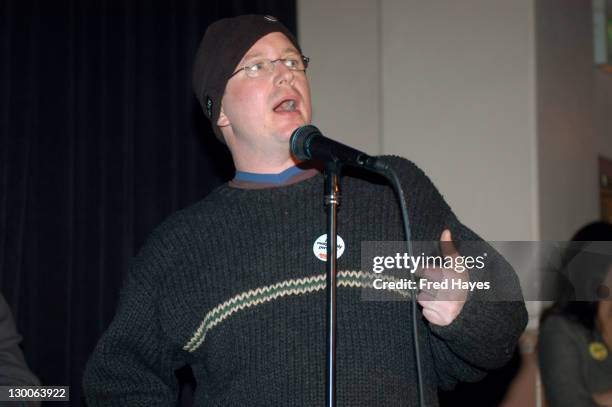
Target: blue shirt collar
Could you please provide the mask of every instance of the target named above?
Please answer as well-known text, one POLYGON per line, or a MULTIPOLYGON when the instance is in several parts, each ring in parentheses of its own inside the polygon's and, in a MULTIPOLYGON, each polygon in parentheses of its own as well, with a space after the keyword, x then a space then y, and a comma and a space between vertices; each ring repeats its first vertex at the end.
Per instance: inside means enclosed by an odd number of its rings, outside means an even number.
POLYGON ((285 183, 293 177, 298 174, 302 173, 304 170, 297 167, 297 166, 293 166, 279 173, 275 174, 265 174, 253 173, 241 171, 236 171, 235 175, 234 180, 238 181, 242 181, 260 183, 280 185, 285 183))

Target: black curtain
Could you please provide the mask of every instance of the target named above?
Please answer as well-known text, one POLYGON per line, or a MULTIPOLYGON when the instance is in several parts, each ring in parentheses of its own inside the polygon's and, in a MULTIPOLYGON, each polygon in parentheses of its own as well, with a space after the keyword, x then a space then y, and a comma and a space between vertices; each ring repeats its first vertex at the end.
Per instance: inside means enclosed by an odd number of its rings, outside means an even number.
POLYGON ((119 290, 130 260, 152 229, 170 214, 199 200, 234 173, 230 157, 223 145, 216 141, 190 89, 190 71, 195 50, 208 24, 222 17, 248 13, 272 14, 296 32, 296 1, 108 0, 37 1, 1 0, 0 5, 0 288, 11 307, 24 340, 23 348, 30 367, 45 385, 70 385, 72 405, 83 405, 81 381, 84 364, 115 312, 119 290))

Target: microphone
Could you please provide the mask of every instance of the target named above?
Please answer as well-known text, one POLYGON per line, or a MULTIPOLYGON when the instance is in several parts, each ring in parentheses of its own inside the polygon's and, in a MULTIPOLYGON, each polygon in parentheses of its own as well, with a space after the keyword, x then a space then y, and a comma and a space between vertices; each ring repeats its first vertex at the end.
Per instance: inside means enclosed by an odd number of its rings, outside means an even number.
POLYGON ((378 172, 385 172, 387 168, 386 164, 379 161, 378 159, 346 145, 323 136, 319 129, 315 126, 311 125, 304 125, 296 129, 292 134, 290 140, 290 149, 294 156, 300 160, 314 160, 326 163, 333 163, 349 165, 357 167, 361 167, 378 172))

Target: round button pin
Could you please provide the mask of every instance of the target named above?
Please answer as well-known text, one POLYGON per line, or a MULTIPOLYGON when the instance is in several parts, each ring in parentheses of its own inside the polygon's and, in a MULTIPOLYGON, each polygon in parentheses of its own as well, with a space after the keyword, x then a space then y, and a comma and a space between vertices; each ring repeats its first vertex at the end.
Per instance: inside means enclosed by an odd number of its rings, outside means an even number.
MULTIPOLYGON (((313 245, 313 250, 314 254, 319 260, 323 261, 327 261, 327 234, 323 234, 316 239, 313 245)), ((337 252, 337 258, 341 257, 345 250, 345 245, 344 241, 341 236, 337 235, 337 249, 336 254, 337 252)))
POLYGON ((602 343, 600 342, 592 342, 589 346, 589 352, 592 358, 599 361, 602 361, 606 359, 608 355, 608 350, 606 346, 602 343))

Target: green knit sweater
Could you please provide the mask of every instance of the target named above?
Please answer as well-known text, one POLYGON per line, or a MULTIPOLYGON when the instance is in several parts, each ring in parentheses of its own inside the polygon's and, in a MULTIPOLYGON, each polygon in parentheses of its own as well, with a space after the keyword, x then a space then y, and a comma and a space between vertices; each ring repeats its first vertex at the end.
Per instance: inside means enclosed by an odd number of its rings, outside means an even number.
MULTIPOLYGON (((132 264, 115 318, 97 346, 87 366, 84 383, 88 406, 175 406, 178 392, 174 371, 187 363, 192 367, 197 383, 194 403, 199 406, 322 406, 325 398, 325 263, 313 255, 313 244, 325 231, 326 216, 323 207, 323 183, 320 175, 292 185, 251 191, 223 185, 197 204, 175 214, 157 228, 132 264)), ((338 262, 337 406, 417 406, 417 394, 410 301, 363 301, 361 297, 360 242, 404 240, 399 207, 389 185, 357 176, 343 176, 341 185, 343 198, 338 214, 338 232, 347 247, 338 262)), ((429 407, 438 405, 437 388, 451 389, 457 381, 481 380, 486 371, 503 365, 510 357, 527 320, 524 302, 479 301, 479 293, 474 292, 455 321, 444 328, 419 319, 425 398, 429 407)), ((413 240, 438 240, 443 229, 450 228, 455 241, 480 239, 460 223, 425 174, 408 160, 388 156, 391 165, 399 171, 409 202, 413 240)), ((513 270, 500 258, 488 270, 521 298, 519 285, 513 270)))

